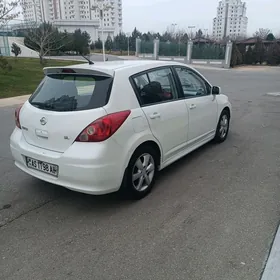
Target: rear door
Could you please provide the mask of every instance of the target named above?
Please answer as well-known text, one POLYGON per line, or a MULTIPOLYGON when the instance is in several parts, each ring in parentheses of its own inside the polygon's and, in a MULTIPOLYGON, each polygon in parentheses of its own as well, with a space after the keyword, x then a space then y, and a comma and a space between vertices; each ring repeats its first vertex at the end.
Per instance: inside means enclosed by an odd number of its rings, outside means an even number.
POLYGON ((178 75, 181 85, 186 104, 189 110, 189 123, 188 144, 195 144, 209 137, 215 133, 216 128, 217 124, 218 110, 218 106, 216 98, 211 93, 211 86, 199 75, 194 71, 186 67, 175 67, 175 71, 178 75))
POLYGON ((167 160, 185 148, 187 139, 188 117, 188 113, 185 102, 184 100, 179 100, 172 71, 169 67, 155 69, 138 75, 133 77, 134 84, 137 89, 138 97, 143 110, 149 123, 152 133, 161 145, 163 152, 163 161, 167 160))
POLYGON ((60 74, 50 74, 45 77, 35 92, 22 108, 20 115, 22 130, 25 140, 30 144, 41 148, 59 152, 64 152, 70 147, 82 130, 95 120, 107 114, 103 107, 108 101, 111 85, 113 81, 112 77, 96 75, 86 75, 71 73, 62 73, 60 74))

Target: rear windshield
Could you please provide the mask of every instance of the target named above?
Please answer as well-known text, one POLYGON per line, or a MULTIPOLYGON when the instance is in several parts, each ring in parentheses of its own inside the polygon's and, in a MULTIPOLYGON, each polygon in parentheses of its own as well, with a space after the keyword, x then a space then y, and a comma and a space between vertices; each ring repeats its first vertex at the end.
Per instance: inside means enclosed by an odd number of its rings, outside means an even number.
POLYGON ((114 78, 109 77, 85 75, 69 74, 53 74, 45 77, 39 86, 29 100, 30 104, 39 108, 52 111, 78 111, 98 108, 104 106, 108 101, 112 83, 114 78))

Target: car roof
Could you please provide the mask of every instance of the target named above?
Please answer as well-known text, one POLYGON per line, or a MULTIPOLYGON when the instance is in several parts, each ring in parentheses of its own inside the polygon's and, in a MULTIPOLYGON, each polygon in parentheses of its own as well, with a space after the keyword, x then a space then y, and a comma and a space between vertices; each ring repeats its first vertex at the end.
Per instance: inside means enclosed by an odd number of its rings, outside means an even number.
POLYGON ((94 67, 106 69, 115 70, 122 68, 134 68, 140 66, 147 66, 155 67, 164 65, 168 65, 177 64, 177 62, 168 61, 150 60, 119 60, 117 61, 97 62, 91 65, 89 64, 83 64, 77 65, 77 66, 88 69, 94 67))
POLYGON ((126 72, 126 75, 133 75, 140 72, 154 68, 165 66, 170 66, 174 65, 183 66, 187 67, 195 71, 192 67, 186 64, 174 61, 145 60, 119 60, 117 61, 95 62, 94 64, 90 64, 86 63, 71 65, 60 67, 47 67, 43 68, 45 75, 57 73, 62 71, 62 69, 72 69, 77 71, 77 73, 84 73, 89 74, 94 72, 98 75, 108 75, 112 77, 115 75, 115 72, 124 71, 126 72))
MULTIPOLYGON (((182 65, 186 66, 188 65, 173 61, 146 60, 118 60, 118 61, 96 62, 95 63, 91 65, 86 63, 74 65, 67 66, 58 68, 70 68, 82 70, 89 70, 101 72, 104 72, 108 74, 113 76, 115 71, 130 70, 131 70, 131 74, 133 73, 137 73, 138 70, 143 72, 143 68, 147 68, 147 69, 171 65, 182 65)), ((45 70, 58 67, 46 67, 45 70)), ((191 67, 188 66, 190 69, 191 67)))

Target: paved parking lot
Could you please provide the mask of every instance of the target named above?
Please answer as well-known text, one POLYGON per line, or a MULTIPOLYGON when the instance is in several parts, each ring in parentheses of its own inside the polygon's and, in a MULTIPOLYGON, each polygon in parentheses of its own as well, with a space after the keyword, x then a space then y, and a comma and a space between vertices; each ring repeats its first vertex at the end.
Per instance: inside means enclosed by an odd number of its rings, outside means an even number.
POLYGON ((223 91, 229 95, 233 105, 233 117, 231 131, 227 142, 221 145, 209 144, 163 171, 152 194, 144 200, 136 202, 122 201, 115 195, 96 197, 74 193, 57 186, 51 185, 29 177, 14 167, 9 150, 9 136, 14 127, 12 107, 0 108, 0 279, 14 280, 47 279, 105 279, 135 279, 230 280, 259 279, 280 220, 279 166, 280 162, 280 97, 267 96, 266 93, 280 91, 280 69, 242 71, 238 70, 200 70, 215 84, 222 86, 223 91))

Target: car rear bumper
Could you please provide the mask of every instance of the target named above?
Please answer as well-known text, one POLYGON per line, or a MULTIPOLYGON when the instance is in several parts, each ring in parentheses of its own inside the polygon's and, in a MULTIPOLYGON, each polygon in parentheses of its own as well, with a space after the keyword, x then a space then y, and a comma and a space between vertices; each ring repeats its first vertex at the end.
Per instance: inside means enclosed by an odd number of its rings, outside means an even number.
POLYGON ((20 129, 16 128, 12 134, 10 140, 10 147, 16 166, 25 172, 35 177, 48 182, 65 187, 71 190, 89 194, 100 195, 117 191, 120 187, 122 181, 125 168, 123 162, 123 151, 119 145, 112 140, 105 145, 104 143, 73 143, 70 148, 63 153, 54 152, 33 146, 26 142, 20 129), (59 166, 59 173, 57 177, 35 170, 27 168, 25 156, 59 166))

